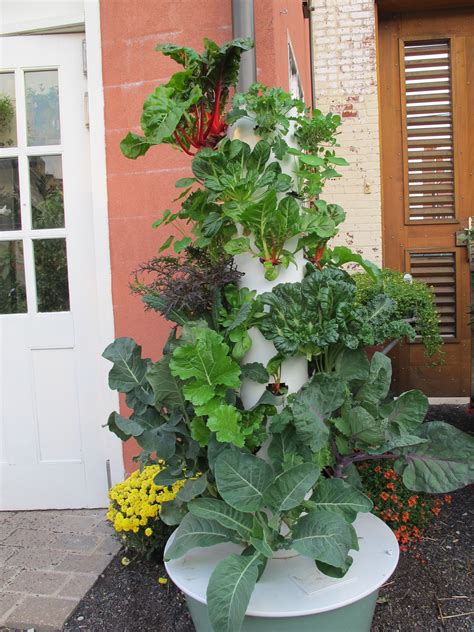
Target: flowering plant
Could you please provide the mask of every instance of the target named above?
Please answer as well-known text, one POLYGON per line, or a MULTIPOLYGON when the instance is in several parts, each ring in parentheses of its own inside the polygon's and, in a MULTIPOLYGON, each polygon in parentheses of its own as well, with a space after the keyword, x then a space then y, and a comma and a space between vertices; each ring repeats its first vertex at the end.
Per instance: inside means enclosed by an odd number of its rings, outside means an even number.
POLYGON ((162 551, 166 538, 171 534, 171 529, 160 520, 159 512, 162 504, 174 500, 178 492, 183 487, 185 480, 177 481, 168 488, 154 484, 154 478, 163 468, 163 462, 157 464, 145 466, 141 471, 135 471, 124 481, 111 488, 109 492, 110 503, 107 518, 112 524, 121 542, 128 548, 134 550, 148 558, 156 552, 162 551))
POLYGON ((443 506, 451 504, 451 497, 448 493, 440 497, 434 497, 422 492, 414 493, 405 487, 400 477, 393 468, 391 463, 382 461, 376 464, 366 462, 359 465, 358 469, 365 492, 374 504, 372 512, 386 522, 393 530, 402 551, 406 551, 409 545, 423 540, 424 535, 434 519, 438 517, 443 506))
MULTIPOLYGON (((165 211, 159 224, 186 220, 193 235, 173 244, 177 254, 190 245, 207 251, 212 260, 236 255, 236 266, 244 260, 252 274, 227 287, 216 286, 198 319, 184 304, 172 309, 156 295, 147 302, 175 324, 159 361, 142 358, 140 347, 131 338, 118 338, 103 353, 113 364, 108 384, 123 394, 133 412, 129 419, 113 412, 107 425, 124 440, 134 436, 144 451, 143 459, 163 459, 167 465, 153 478, 156 486, 182 485, 175 498, 161 504, 160 517, 167 525, 179 525, 166 552, 167 560, 180 558, 193 548, 231 542, 240 545, 242 553, 229 555, 216 566, 208 582, 207 599, 210 621, 215 632, 237 632, 241 627, 252 592, 274 552, 290 548, 313 560, 322 574, 342 578, 352 564, 351 550, 358 550, 358 537, 353 525, 358 513, 371 511, 373 503, 360 489, 356 465, 363 461, 390 461, 406 487, 414 492, 446 493, 474 481, 474 439, 442 421, 424 423, 429 400, 419 391, 408 391, 396 399, 389 395, 392 371, 390 358, 378 352, 369 360, 364 348, 380 327, 380 319, 393 320, 393 304, 385 295, 363 310, 355 304, 356 285, 347 272, 336 268, 346 261, 357 261, 377 279, 381 270, 346 250, 328 250, 327 243, 345 217, 339 205, 325 203, 319 196, 325 180, 340 177, 333 167, 347 164, 333 151, 339 119, 309 112, 303 104, 286 109, 292 97, 257 88, 250 99, 236 100, 243 113, 242 134, 250 129, 249 142, 227 138, 198 151, 192 162, 193 178, 179 179, 181 211, 165 211), (281 388, 288 365, 306 369, 308 361, 314 372, 300 388, 281 388), (286 268, 301 275, 301 282, 273 284, 279 274, 286 268), (268 354, 264 362, 250 361, 247 354, 256 340, 268 354), (242 390, 244 383, 261 394, 259 399, 250 405, 242 390), (244 286, 253 274, 268 292, 260 293, 244 286), (292 124, 282 124, 282 116, 288 116, 292 124), (279 388, 269 384, 277 376, 279 388), (270 115, 262 121, 262 111, 270 115)), ((161 113, 151 109, 147 125, 161 125, 161 113)), ((153 137, 154 144, 170 140, 162 135, 153 137)), ((170 80, 177 89, 179 76, 170 80)))

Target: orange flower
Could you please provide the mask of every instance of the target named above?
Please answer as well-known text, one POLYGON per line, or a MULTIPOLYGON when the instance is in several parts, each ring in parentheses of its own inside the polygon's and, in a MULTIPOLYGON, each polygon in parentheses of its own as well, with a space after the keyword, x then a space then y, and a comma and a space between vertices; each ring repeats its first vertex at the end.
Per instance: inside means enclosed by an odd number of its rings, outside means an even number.
POLYGON ((408 500, 408 506, 411 507, 416 505, 417 503, 418 496, 411 496, 408 500))
POLYGON ((398 497, 396 495, 392 495, 391 498, 392 501, 396 503, 397 501, 398 503, 398 497))
POLYGON ((395 490, 395 486, 393 482, 391 482, 386 485, 386 488, 391 490, 393 491, 395 490))
POLYGON ((382 471, 381 466, 380 467, 379 465, 375 467, 374 470, 376 473, 380 473, 382 471))
POLYGON ((447 504, 451 504, 452 500, 452 496, 450 495, 446 495, 444 496, 444 500, 447 504))
POLYGON ((380 498, 384 501, 387 501, 389 497, 389 494, 387 492, 383 492, 380 494, 380 498))
POLYGON ((431 510, 434 515, 437 516, 438 516, 441 510, 439 507, 433 507, 431 510))
POLYGON ((407 512, 403 512, 402 515, 402 521, 404 522, 408 522, 409 518, 409 513, 407 512))

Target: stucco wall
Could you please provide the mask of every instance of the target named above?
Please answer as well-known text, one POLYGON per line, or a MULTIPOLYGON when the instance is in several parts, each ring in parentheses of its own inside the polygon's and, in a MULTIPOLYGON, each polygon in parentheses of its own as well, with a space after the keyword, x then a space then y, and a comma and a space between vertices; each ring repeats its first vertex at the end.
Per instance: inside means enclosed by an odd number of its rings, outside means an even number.
POLYGON ((344 178, 329 183, 323 195, 327 201, 339 203, 347 211, 347 219, 338 238, 339 243, 348 245, 376 262, 381 263, 382 251, 381 185, 376 56, 376 26, 373 0, 313 0, 312 7, 314 58, 314 78, 316 106, 324 112, 331 111, 341 114, 343 123, 338 140, 340 147, 338 152, 350 162, 350 167, 340 168, 344 178))
MULTIPOLYGON (((179 66, 154 51, 156 43, 177 43, 201 49, 204 36, 222 42, 232 38, 230 0, 119 0, 101 0, 101 17, 107 168, 112 284, 116 336, 132 336, 142 345, 145 356, 157 359, 168 335, 170 325, 154 312, 145 312, 139 297, 130 295, 129 286, 132 270, 155 254, 168 235, 166 227, 155 230, 150 227, 166 208, 175 208, 171 201, 176 196, 175 181, 190 174, 190 158, 169 147, 162 146, 151 149, 146 156, 134 161, 125 159, 120 152, 119 142, 129 130, 139 133, 139 122, 143 101, 157 84, 164 83, 179 66)), ((255 0, 258 80, 288 89, 288 32, 292 42, 306 97, 311 98, 310 78, 308 20, 304 20, 300 0, 276 1, 255 0)), ((139 450, 130 441, 125 444, 125 465, 128 472, 134 467, 130 457, 139 450)))

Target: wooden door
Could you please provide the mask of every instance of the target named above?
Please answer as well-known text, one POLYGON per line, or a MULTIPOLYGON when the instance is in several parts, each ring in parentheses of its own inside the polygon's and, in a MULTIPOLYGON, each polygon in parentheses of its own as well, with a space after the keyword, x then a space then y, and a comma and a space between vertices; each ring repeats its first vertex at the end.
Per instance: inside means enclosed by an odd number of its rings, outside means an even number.
POLYGON ((456 232, 468 226, 469 216, 474 215, 474 9, 454 10, 379 17, 379 49, 382 164, 384 266, 408 273, 431 284, 434 288, 445 345, 445 363, 439 367, 431 366, 420 343, 401 345, 395 353, 394 387, 399 392, 412 388, 421 388, 427 395, 443 397, 466 396, 470 395, 470 295, 469 266, 466 247, 456 246, 456 232))

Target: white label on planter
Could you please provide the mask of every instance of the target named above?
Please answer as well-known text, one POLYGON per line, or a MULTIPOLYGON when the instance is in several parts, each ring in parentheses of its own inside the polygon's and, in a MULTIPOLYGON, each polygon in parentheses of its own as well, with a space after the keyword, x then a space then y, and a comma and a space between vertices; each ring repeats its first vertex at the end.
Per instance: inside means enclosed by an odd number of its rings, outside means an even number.
POLYGON ((339 579, 328 577, 317 571, 314 571, 303 576, 292 575, 290 578, 302 591, 309 595, 326 590, 357 581, 357 577, 352 577, 345 579, 339 579))

